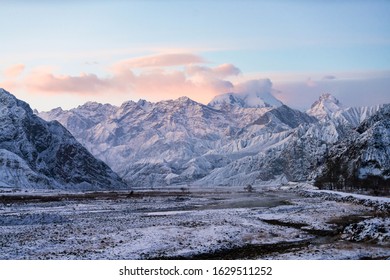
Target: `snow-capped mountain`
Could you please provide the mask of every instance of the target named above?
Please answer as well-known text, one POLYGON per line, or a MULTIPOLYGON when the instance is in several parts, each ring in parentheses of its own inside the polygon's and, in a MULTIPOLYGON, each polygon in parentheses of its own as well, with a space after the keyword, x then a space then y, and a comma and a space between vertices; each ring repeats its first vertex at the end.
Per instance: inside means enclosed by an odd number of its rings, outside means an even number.
POLYGON ((57 121, 47 122, 35 115, 27 103, 17 99, 7 91, 0 89, 0 186, 4 188, 21 189, 28 189, 33 188, 85 190, 127 188, 126 184, 103 162, 95 158, 57 121))
POLYGON ((260 108, 271 107, 276 108, 284 104, 273 96, 272 82, 268 79, 260 79, 258 80, 254 80, 239 84, 235 86, 235 93, 226 93, 215 97, 208 105, 209 106, 219 109, 226 109, 232 106, 247 108, 260 108))
POLYGON ((305 113, 315 117, 320 120, 336 120, 340 122, 344 122, 344 124, 348 124, 356 127, 364 120, 373 114, 378 111, 381 105, 375 106, 351 107, 344 107, 340 102, 340 101, 330 94, 326 93, 327 94, 322 94, 318 100, 312 104, 311 108, 305 113))
POLYGON ((321 187, 333 188, 337 187, 371 189, 375 189, 379 191, 384 188, 390 189, 390 104, 386 104, 375 113, 375 114, 363 121, 355 131, 353 137, 347 137, 332 147, 327 156, 321 172, 317 179, 317 184, 321 187))
POLYGON ((255 108, 274 107, 278 107, 283 105, 283 103, 275 98, 270 92, 246 92, 242 93, 228 93, 216 96, 211 102, 207 105, 213 107, 220 109, 226 106, 236 106, 246 108, 255 108))
POLYGON ((309 115, 317 117, 318 119, 322 119, 326 117, 330 117, 335 113, 343 110, 344 108, 342 104, 335 97, 328 93, 325 93, 320 96, 319 100, 313 103, 311 107, 307 112, 309 115))
MULTIPOLYGON (((328 94, 322 95, 307 113, 292 109, 278 101, 270 103, 248 102, 244 94, 226 94, 215 98, 207 107, 186 97, 153 103, 142 100, 137 102, 129 101, 124 103, 119 107, 97 104, 89 110, 90 103, 68 111, 56 109, 39 115, 48 120, 57 119, 73 133, 76 138, 83 143, 92 154, 104 161, 116 172, 126 180, 136 186, 149 187, 188 183, 202 185, 235 185, 256 184, 277 180, 288 181, 303 181, 316 179, 330 149, 337 143, 347 138, 353 138, 356 134, 356 128, 363 120, 376 112, 380 107, 344 108, 337 99, 328 94)), ((257 98, 265 97, 255 92, 257 98)))

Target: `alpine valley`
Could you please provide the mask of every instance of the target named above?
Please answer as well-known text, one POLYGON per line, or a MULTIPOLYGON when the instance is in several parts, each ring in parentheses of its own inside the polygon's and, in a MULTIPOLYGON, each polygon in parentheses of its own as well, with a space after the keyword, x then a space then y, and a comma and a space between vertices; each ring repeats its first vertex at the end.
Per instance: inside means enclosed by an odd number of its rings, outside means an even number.
POLYGON ((323 94, 306 113, 285 105, 266 90, 243 93, 227 93, 216 97, 206 106, 185 97, 153 103, 144 100, 126 102, 119 106, 90 102, 70 110, 54 109, 48 112, 33 112, 29 105, 4 90, 0 90, 0 259, 268 259, 390 259, 390 200, 388 196, 390 175, 390 104, 372 107, 346 108, 330 94, 323 94))

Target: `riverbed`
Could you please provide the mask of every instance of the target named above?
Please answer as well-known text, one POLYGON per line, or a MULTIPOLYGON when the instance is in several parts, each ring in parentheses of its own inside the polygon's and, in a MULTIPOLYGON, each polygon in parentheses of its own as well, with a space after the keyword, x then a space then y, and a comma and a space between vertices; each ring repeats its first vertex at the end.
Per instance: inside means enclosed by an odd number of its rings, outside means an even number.
POLYGON ((390 257, 389 213, 381 211, 378 207, 368 204, 325 198, 320 195, 308 196, 296 188, 270 187, 258 186, 251 193, 239 187, 214 188, 184 187, 167 189, 135 190, 128 192, 107 192, 83 194, 77 193, 5 193, 0 198, 0 259, 386 259, 390 257))

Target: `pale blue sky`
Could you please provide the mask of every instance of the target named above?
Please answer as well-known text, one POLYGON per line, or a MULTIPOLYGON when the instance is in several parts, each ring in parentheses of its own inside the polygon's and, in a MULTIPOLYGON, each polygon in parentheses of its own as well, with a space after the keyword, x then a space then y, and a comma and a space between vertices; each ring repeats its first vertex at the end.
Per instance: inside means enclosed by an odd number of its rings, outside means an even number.
MULTIPOLYGON (((283 88, 284 102, 290 101, 295 107, 306 107, 321 93, 322 88, 304 87, 307 80, 320 79, 327 74, 343 80, 364 79, 364 72, 371 78, 376 73, 381 77, 380 84, 375 76, 375 92, 386 98, 385 90, 388 85, 390 65, 390 1, 257 1, 253 0, 179 1, 20 1, 0 1, 0 86, 7 88, 39 109, 46 109, 57 106, 72 107, 91 99, 104 102, 119 103, 125 100, 141 98, 155 100, 177 97, 169 92, 150 93, 143 87, 130 85, 114 96, 94 92, 92 84, 90 94, 81 93, 64 82, 64 88, 31 83, 37 70, 63 79, 80 77, 83 73, 94 76, 98 79, 87 79, 93 84, 114 76, 110 70, 115 64, 125 60, 167 54, 193 54, 202 58, 202 63, 193 62, 210 68, 229 63, 240 69, 242 73, 237 77, 217 77, 235 83, 251 78, 270 78, 276 90, 283 88), (302 82, 302 91, 310 91, 313 95, 312 100, 299 99, 296 92, 291 92, 282 77, 289 76, 290 82, 296 73, 294 84, 302 82), (45 104, 39 101, 40 89, 45 97, 45 104), (20 71, 9 71, 18 64, 20 71), (298 99, 295 103, 291 101, 295 94, 298 99), (351 73, 359 72, 355 79, 351 73)), ((177 64, 174 69, 161 65, 159 71, 180 71, 184 73, 188 64, 177 64)), ((218 93, 210 91, 208 97, 199 93, 198 100, 203 102, 218 93)), ((145 69, 130 69, 141 76, 145 69)), ((356 103, 367 103, 366 99, 354 98, 356 103)), ((334 84, 336 93, 340 91, 340 81, 334 84)), ((43 83, 49 83, 48 79, 34 79, 43 83)), ((196 100, 197 96, 190 92, 189 96, 196 100)), ((201 91, 205 86, 203 78, 202 87, 196 88, 201 91)), ((185 76, 193 82, 193 77, 185 76)), ((59 79, 51 79, 52 84, 59 79)))

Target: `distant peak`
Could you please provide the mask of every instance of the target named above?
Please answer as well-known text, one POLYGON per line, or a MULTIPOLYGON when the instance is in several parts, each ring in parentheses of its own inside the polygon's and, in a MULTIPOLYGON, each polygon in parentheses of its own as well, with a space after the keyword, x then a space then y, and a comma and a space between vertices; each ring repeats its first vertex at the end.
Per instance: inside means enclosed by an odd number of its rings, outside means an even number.
POLYGON ((137 105, 146 111, 149 111, 152 105, 152 103, 147 101, 143 99, 139 99, 137 103, 137 105))
POLYGON ((324 93, 319 97, 319 101, 328 101, 332 102, 336 104, 340 104, 339 100, 334 97, 334 96, 329 93, 324 93))
POLYGON ((181 96, 183 97, 179 97, 177 100, 177 101, 182 102, 195 102, 193 100, 186 96, 181 96))
POLYGON ((95 105, 100 105, 102 104, 94 101, 89 101, 84 104, 85 105, 90 105, 94 106, 95 105))
POLYGON ((94 101, 89 101, 87 102, 82 105, 78 106, 79 109, 86 108, 97 108, 101 106, 102 106, 102 104, 94 101))
POLYGON ((208 105, 212 107, 220 107, 226 105, 241 107, 246 108, 257 108, 272 107, 276 108, 283 105, 283 103, 274 97, 271 93, 246 92, 244 93, 228 93, 216 96, 208 105))
POLYGON ((247 108, 263 108, 268 107, 275 108, 279 107, 284 104, 273 95, 275 91, 272 87, 272 82, 268 79, 253 79, 255 80, 250 80, 234 85, 234 92, 230 93, 226 93, 215 97, 209 104, 209 106, 216 107, 233 106, 247 108))
POLYGON ((183 96, 173 101, 177 104, 190 105, 195 105, 199 104, 199 103, 193 100, 186 96, 183 96))
POLYGON ((123 111, 123 109, 127 109, 139 106, 137 104, 137 103, 132 100, 128 100, 128 101, 123 102, 120 107, 123 111))
POLYGON ((144 99, 139 99, 137 103, 137 104, 142 105, 146 104, 147 103, 149 102, 144 99))
POLYGON ((318 100, 312 104, 311 108, 318 106, 327 106, 327 104, 332 104, 336 105, 341 108, 342 106, 339 100, 331 94, 329 93, 324 93, 322 94, 321 94, 318 100))
POLYGON ((344 108, 340 102, 339 100, 329 93, 323 93, 325 94, 321 94, 318 100, 312 104, 311 108, 307 111, 308 114, 316 117, 319 119, 326 118, 324 117, 329 116, 336 112, 343 110, 344 108))
POLYGON ((57 107, 51 110, 55 112, 59 112, 63 111, 62 107, 57 107))

